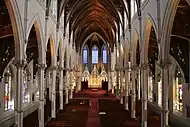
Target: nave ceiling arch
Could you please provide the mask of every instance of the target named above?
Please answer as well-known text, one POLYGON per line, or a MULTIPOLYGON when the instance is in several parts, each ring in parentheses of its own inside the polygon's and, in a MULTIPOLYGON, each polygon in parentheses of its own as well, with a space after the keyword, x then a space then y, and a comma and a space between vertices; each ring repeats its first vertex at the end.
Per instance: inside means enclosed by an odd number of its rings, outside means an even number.
MULTIPOLYGON (((70 39, 72 31, 74 36, 73 39, 73 43, 75 43, 77 49, 82 46, 83 41, 84 42, 85 38, 89 36, 89 33, 96 32, 100 34, 106 41, 110 45, 108 46, 113 47, 116 42, 116 32, 118 31, 117 26, 122 27, 118 29, 122 29, 123 33, 119 34, 119 36, 124 33, 124 25, 125 23, 123 19, 120 19, 124 17, 124 13, 126 13, 128 19, 129 15, 129 10, 126 6, 123 0, 115 1, 117 0, 111 0, 105 1, 107 0, 101 1, 97 0, 89 1, 91 0, 85 1, 75 0, 71 1, 67 0, 65 1, 59 0, 58 3, 58 21, 63 14, 64 16, 64 26, 65 30, 69 27, 69 30, 65 31, 65 35, 64 36, 68 34, 70 39)), ((51 2, 51 0, 49 0, 50 1, 46 1, 48 6, 51 2)))
POLYGON ((23 59, 22 56, 23 51, 22 44, 22 34, 19 22, 18 23, 18 18, 16 14, 15 8, 13 7, 13 3, 9 1, 1 0, 3 1, 0 1, 0 22, 0 40, 1 44, 0 45, 1 49, 0 58, 1 63, 0 66, 0 75, 1 77, 4 71, 4 70, 10 61, 15 57, 15 61, 17 61, 23 59))
POLYGON ((178 62, 184 73, 186 82, 189 82, 189 55, 188 53, 189 49, 190 31, 190 19, 189 21, 190 13, 190 6, 186 0, 176 0, 173 4, 173 10, 168 10, 168 20, 167 18, 165 24, 171 24, 166 27, 166 33, 162 33, 166 35, 162 37, 163 40, 161 45, 162 53, 162 59, 169 59, 169 54, 171 54, 176 60, 178 62))
POLYGON ((155 68, 156 61, 159 61, 159 46, 158 41, 157 37, 158 39, 157 33, 152 21, 148 18, 147 19, 147 24, 146 24, 144 39, 143 37, 144 43, 142 53, 142 59, 144 59, 144 62, 147 63, 152 73, 152 75, 156 76, 155 75, 155 70, 156 66, 155 68))
POLYGON ((141 57, 141 48, 142 44, 140 44, 139 40, 139 36, 137 31, 135 29, 134 34, 131 39, 133 43, 132 42, 130 49, 131 47, 130 56, 130 62, 131 62, 133 66, 137 66, 140 65, 141 57))

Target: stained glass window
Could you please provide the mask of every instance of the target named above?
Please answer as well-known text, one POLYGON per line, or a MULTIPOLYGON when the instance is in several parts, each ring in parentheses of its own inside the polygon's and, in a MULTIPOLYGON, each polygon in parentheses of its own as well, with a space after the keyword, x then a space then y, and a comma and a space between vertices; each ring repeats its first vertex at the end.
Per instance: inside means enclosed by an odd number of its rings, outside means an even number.
POLYGON ((4 90, 4 103, 5 109, 4 107, 5 111, 12 109, 14 109, 14 100, 12 98, 12 89, 11 91, 12 84, 12 79, 10 69, 9 67, 8 69, 4 76, 4 83, 5 81, 4 90))
POLYGON ((103 49, 102 53, 103 51, 102 55, 103 63, 106 64, 107 62, 107 51, 105 46, 104 45, 103 49))
POLYGON ((83 50, 83 63, 86 64, 88 63, 88 51, 86 46, 83 50))
POLYGON ((98 62, 98 47, 97 46, 93 46, 92 51, 92 62, 93 64, 97 64, 98 62))
POLYGON ((24 75, 23 73, 24 77, 24 81, 23 90, 23 103, 27 103, 31 100, 28 98, 30 98, 29 94, 28 81, 28 77, 29 79, 27 71, 24 71, 24 75))

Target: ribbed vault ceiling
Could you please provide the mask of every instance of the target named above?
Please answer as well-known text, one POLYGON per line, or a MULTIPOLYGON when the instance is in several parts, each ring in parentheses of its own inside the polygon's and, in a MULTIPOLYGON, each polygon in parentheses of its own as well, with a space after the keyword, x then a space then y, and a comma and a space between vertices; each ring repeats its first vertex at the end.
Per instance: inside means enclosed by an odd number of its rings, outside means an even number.
POLYGON ((124 29, 124 22, 122 16, 124 16, 124 11, 128 16, 128 9, 126 8, 123 0, 64 0, 60 0, 58 4, 59 14, 58 19, 64 12, 65 18, 65 26, 69 24, 69 32, 73 31, 74 32, 74 36, 73 37, 76 44, 76 46, 81 47, 81 46, 84 41, 91 33, 96 32, 100 34, 109 44, 111 46, 113 45, 116 39, 116 35, 117 27, 118 24, 121 24, 122 29, 124 29))

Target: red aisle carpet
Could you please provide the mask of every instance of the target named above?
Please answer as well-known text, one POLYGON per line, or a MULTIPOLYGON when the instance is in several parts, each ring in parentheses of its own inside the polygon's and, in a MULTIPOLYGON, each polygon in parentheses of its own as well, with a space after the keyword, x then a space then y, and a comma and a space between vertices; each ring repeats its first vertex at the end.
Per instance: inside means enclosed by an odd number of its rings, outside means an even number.
POLYGON ((98 110, 98 99, 94 98, 92 98, 90 99, 91 105, 91 106, 89 110, 87 124, 86 122, 86 127, 100 127, 100 120, 98 110))
POLYGON ((110 98, 114 99, 115 97, 114 95, 108 96, 110 97, 105 97, 105 91, 101 90, 88 90, 86 91, 77 93, 75 97, 75 99, 89 99, 91 103, 91 104, 88 114, 88 119, 86 125, 86 127, 100 127, 100 121, 98 105, 98 99, 103 99, 108 98, 112 99, 110 98))

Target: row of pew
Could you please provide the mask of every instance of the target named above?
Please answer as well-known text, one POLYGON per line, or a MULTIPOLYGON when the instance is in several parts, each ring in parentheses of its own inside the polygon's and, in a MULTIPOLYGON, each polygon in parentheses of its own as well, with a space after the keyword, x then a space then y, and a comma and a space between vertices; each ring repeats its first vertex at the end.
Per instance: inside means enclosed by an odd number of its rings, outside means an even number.
POLYGON ((141 126, 140 122, 136 119, 131 118, 130 113, 129 111, 124 110, 124 106, 120 104, 119 100, 103 99, 99 99, 99 112, 101 113, 100 117, 100 121, 101 127, 139 127, 141 126))
POLYGON ((89 100, 77 99, 71 99, 73 100, 69 100, 69 104, 68 104, 64 106, 64 110, 58 112, 55 119, 51 119, 51 120, 47 122, 45 126, 48 127, 84 127, 86 126, 86 122, 88 118, 88 110, 90 105, 89 100))

